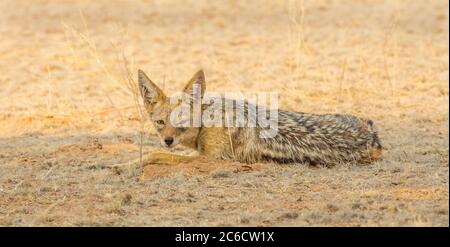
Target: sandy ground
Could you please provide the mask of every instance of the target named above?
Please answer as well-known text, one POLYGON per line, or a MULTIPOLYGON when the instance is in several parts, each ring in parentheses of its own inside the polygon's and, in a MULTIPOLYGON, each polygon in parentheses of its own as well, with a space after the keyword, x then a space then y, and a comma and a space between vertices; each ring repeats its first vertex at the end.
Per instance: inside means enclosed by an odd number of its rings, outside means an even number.
MULTIPOLYGON (((15 226, 111 226, 175 226, 449 226, 449 92, 448 1, 338 0, 296 1, 66 1, 0 1, 0 158, 0 225, 15 226), (159 148, 155 132, 144 118, 145 133, 141 135, 142 120, 135 107, 133 93, 127 86, 127 69, 135 76, 137 68, 145 69, 149 76, 169 93, 177 92, 197 69, 204 68, 207 80, 207 90, 219 92, 240 90, 246 92, 275 91, 280 94, 280 107, 290 110, 321 113, 351 113, 376 121, 385 150, 383 159, 370 165, 346 165, 329 168, 302 165, 244 164, 226 162, 181 164, 176 166, 150 165, 143 169, 113 170, 106 166, 139 157, 141 148, 145 153, 159 148)), ((178 147, 177 152, 189 152, 178 147)))

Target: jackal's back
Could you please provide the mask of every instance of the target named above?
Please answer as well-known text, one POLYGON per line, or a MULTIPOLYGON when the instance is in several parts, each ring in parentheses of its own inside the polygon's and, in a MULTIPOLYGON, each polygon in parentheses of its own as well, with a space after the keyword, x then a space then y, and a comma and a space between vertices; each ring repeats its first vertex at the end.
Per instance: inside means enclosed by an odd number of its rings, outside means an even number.
POLYGON ((371 120, 365 120, 349 115, 330 114, 318 115, 279 110, 278 115, 278 132, 274 138, 258 138, 258 132, 261 130, 257 128, 253 134, 248 131, 238 131, 235 137, 236 147, 236 153, 241 156, 241 160, 254 161, 271 161, 284 163, 293 162, 320 164, 332 164, 348 162, 353 162, 370 161, 378 157, 381 153, 381 147, 377 133, 371 120))

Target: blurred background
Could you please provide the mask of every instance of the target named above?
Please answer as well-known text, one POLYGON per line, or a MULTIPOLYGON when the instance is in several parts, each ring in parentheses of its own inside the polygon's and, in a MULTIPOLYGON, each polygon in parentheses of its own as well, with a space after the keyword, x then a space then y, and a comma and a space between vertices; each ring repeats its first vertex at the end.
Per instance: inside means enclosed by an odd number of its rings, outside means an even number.
POLYGON ((432 107, 433 118, 446 118, 448 95, 448 1, 386 1, 376 0, 354 1, 325 0, 313 1, 97 1, 40 1, 1 1, 0 34, 0 91, 1 95, 0 110, 2 114, 0 133, 14 135, 29 131, 55 131, 67 125, 98 130, 110 127, 115 129, 121 120, 120 114, 134 114, 132 95, 126 83, 128 72, 135 78, 137 67, 145 70, 151 78, 169 93, 177 91, 199 67, 205 69, 208 91, 277 91, 282 95, 281 106, 296 111, 339 112, 344 111, 388 120, 427 118, 432 107), (107 126, 93 126, 90 120, 98 118, 99 123, 107 120, 107 126), (57 126, 47 126, 57 120, 57 126), (16 120, 27 125, 17 125, 16 120), (51 121, 43 116, 54 117, 51 121))

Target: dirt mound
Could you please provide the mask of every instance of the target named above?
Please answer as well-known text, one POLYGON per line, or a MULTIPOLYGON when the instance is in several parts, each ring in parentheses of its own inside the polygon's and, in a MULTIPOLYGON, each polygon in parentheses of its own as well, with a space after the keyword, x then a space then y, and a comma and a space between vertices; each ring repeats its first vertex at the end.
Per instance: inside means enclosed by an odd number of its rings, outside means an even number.
POLYGON ((169 176, 174 174, 181 173, 188 175, 196 175, 203 176, 213 174, 217 177, 223 176, 224 177, 229 176, 233 173, 237 173, 255 171, 261 171, 273 165, 267 164, 253 164, 249 165, 238 163, 232 162, 218 161, 216 162, 196 162, 182 163, 173 165, 161 164, 150 164, 144 167, 143 172, 143 178, 147 179, 149 178, 169 176))

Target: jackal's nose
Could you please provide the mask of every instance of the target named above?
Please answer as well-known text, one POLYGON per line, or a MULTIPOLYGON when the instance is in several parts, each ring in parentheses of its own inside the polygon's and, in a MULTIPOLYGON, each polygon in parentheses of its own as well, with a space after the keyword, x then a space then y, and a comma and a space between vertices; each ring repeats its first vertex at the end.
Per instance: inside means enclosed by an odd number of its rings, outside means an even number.
POLYGON ((164 139, 164 143, 165 142, 167 146, 169 146, 173 143, 174 139, 173 137, 167 137, 164 139))

